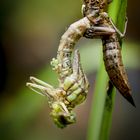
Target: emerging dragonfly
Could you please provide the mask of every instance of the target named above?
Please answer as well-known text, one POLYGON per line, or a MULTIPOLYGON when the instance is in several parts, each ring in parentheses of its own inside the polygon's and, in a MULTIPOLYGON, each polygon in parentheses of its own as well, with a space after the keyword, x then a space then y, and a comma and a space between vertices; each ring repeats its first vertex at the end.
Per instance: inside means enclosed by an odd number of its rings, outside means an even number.
POLYGON ((108 17, 107 13, 105 11, 106 7, 111 0, 84 0, 83 13, 85 17, 74 23, 70 25, 66 32, 62 35, 58 49, 57 58, 53 58, 51 62, 52 69, 56 71, 59 77, 59 84, 58 88, 54 88, 54 87, 34 77, 30 77, 30 82, 27 83, 27 86, 36 92, 40 94, 48 97, 48 102, 51 109, 51 116, 55 123, 58 127, 63 128, 70 124, 74 123, 76 119, 75 115, 73 112, 73 108, 79 104, 81 104, 86 98, 87 92, 88 94, 89 83, 80 63, 80 55, 78 50, 75 50, 73 60, 72 62, 71 54, 73 53, 74 47, 77 41, 83 36, 89 38, 93 38, 101 37, 103 44, 103 49, 105 66, 111 81, 114 85, 127 100, 133 105, 135 105, 132 97, 130 93, 130 89, 127 78, 126 73, 122 64, 121 53, 120 46, 118 40, 118 31, 114 25, 108 17))
POLYGON ((29 78, 31 82, 27 83, 27 86, 36 92, 43 95, 47 96, 48 98, 49 105, 51 109, 51 115, 54 121, 58 127, 62 128, 70 124, 75 122, 75 116, 72 110, 75 106, 81 103, 85 100, 87 92, 88 92, 89 84, 85 74, 82 69, 80 62, 80 55, 78 50, 76 50, 74 54, 73 63, 71 63, 71 55, 73 51, 75 43, 81 38, 86 30, 86 29, 90 27, 90 22, 88 18, 84 17, 78 21, 70 25, 70 26, 61 38, 57 54, 57 59, 53 58, 51 63, 53 70, 55 70, 58 74, 59 78, 59 86, 58 88, 54 88, 54 87, 36 78, 32 77, 29 78))
MULTIPOLYGON (((51 109, 51 115, 54 121, 58 127, 62 128, 68 125, 69 124, 74 123, 76 119, 74 114, 72 111, 75 106, 82 103, 86 98, 87 92, 88 94, 89 83, 85 74, 82 69, 80 62, 80 55, 77 49, 74 54, 73 63, 71 61, 71 55, 74 49, 74 47, 77 41, 83 36, 87 29, 89 29, 93 23, 91 23, 90 19, 94 19, 95 25, 99 20, 100 19, 99 10, 97 9, 89 15, 70 25, 70 26, 67 30, 62 36, 60 42, 57 53, 57 58, 53 58, 51 62, 52 68, 52 69, 56 71, 59 77, 58 79, 59 81, 59 86, 58 88, 54 88, 54 87, 36 78, 32 77, 30 77, 30 82, 27 83, 27 86, 39 94, 47 96, 48 98, 49 105, 51 109)), ((95 32, 99 33, 98 32, 103 30, 104 28, 96 26, 97 27, 94 27, 95 32)), ((108 32, 114 32, 114 29, 110 28, 108 32)))

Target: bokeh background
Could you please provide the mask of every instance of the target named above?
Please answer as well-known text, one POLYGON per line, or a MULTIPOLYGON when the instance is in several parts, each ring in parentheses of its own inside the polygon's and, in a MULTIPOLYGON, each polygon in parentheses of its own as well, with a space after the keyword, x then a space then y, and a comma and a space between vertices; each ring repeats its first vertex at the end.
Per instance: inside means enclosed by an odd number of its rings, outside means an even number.
MULTIPOLYGON (((77 123, 62 130, 56 127, 53 123, 49 115, 50 110, 48 109, 47 99, 29 90, 25 85, 31 75, 35 76, 54 85, 57 85, 57 75, 51 70, 50 63, 51 58, 56 56, 56 54, 60 38, 70 24, 82 17, 81 12, 81 0, 12 0, 1 0, 0 3, 0 140, 86 140, 86 136, 91 105, 94 87, 96 80, 96 75, 99 67, 101 50, 102 48, 100 40, 93 40, 81 39, 76 46, 80 50, 83 67, 88 76, 90 83, 90 90, 86 102, 75 109, 77 116, 77 123)), ((132 89, 137 108, 133 108, 126 100, 124 100, 120 94, 116 94, 116 100, 113 115, 113 119, 110 140, 136 140, 140 139, 140 60, 140 24, 139 9, 140 1, 138 0, 133 1, 128 0, 128 10, 127 14, 129 19, 126 37, 122 52, 124 62, 132 89)))

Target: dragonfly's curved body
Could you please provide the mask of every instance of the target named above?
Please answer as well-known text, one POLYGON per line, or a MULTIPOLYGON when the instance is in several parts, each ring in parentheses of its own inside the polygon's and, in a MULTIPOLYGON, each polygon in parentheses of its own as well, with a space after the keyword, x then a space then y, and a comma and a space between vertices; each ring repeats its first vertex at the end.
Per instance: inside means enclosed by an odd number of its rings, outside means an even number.
POLYGON ((72 24, 63 35, 61 38, 60 43, 58 49, 57 56, 56 60, 55 58, 52 59, 51 64, 53 68, 58 74, 59 78, 58 77, 59 82, 59 86, 58 88, 54 88, 54 87, 36 78, 32 77, 30 78, 31 82, 26 85, 36 92, 43 95, 47 96, 48 98, 49 105, 51 109, 51 115, 54 121, 57 125, 58 127, 62 128, 70 124, 75 122, 75 116, 72 110, 75 106, 83 102, 86 98, 89 86, 89 83, 82 69, 80 62, 80 55, 78 50, 77 49, 74 53, 73 61, 71 63, 71 55, 74 49, 75 44, 83 35, 86 30, 86 29, 90 27, 90 23, 89 18, 85 17, 72 24))
POLYGON ((64 79, 69 75, 72 73, 71 55, 74 49, 75 44, 83 35, 86 30, 86 29, 90 27, 90 22, 87 17, 85 17, 80 20, 70 25, 68 29, 66 31, 62 36, 60 42, 57 53, 57 58, 55 59, 54 57, 51 63, 51 66, 52 64, 54 70, 58 73, 59 77, 59 78, 63 84, 63 79, 64 79))
POLYGON ((77 53, 79 53, 76 50, 75 55, 76 56, 78 56, 73 58, 73 63, 71 63, 71 56, 74 49, 75 43, 82 37, 86 30, 86 29, 90 27, 90 22, 87 17, 85 17, 80 20, 70 25, 70 26, 64 34, 62 35, 58 49, 57 56, 57 58, 52 60, 51 64, 54 70, 58 73, 59 79, 59 87, 60 87, 66 91, 66 97, 68 101, 71 105, 75 106, 75 105, 80 103, 83 102, 88 91, 87 90, 89 86, 88 80, 83 72, 80 62, 80 54, 76 54, 77 53), (80 97, 81 95, 79 94, 83 94, 82 97, 80 97), (82 98, 83 96, 83 100, 82 98))

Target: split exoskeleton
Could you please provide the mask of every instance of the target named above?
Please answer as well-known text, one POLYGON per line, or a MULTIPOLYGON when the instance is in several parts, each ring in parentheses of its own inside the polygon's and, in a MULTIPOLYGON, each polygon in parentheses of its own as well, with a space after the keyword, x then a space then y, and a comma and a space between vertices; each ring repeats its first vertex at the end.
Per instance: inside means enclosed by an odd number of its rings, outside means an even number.
MULTIPOLYGON (((99 8, 99 14, 98 18, 99 18, 98 22, 95 23, 95 18, 94 20, 89 17, 89 20, 93 23, 91 27, 88 29, 87 30, 84 35, 87 38, 94 38, 99 36, 102 40, 103 48, 103 57, 106 70, 108 74, 109 78, 111 82, 118 90, 124 98, 134 106, 135 106, 131 93, 130 85, 129 84, 128 79, 122 60, 121 50, 120 41, 123 36, 124 38, 124 36, 126 29, 126 24, 125 27, 123 35, 117 28, 116 28, 111 19, 106 12, 108 4, 112 1, 108 0, 84 0, 84 7, 85 7, 83 11, 84 15, 88 17, 91 12, 95 9, 99 8), (95 26, 97 26, 104 29, 97 32, 95 30, 95 26), (114 30, 113 32, 109 29, 113 29, 114 30)), ((127 20, 126 23, 127 25, 127 20)))
POLYGON ((120 92, 126 99, 134 105, 133 100, 131 96, 127 78, 126 73, 122 64, 121 51, 118 39, 118 33, 121 34, 116 28, 110 19, 105 11, 107 4, 111 1, 107 0, 83 0, 84 4, 83 9, 83 14, 85 17, 74 23, 70 25, 70 26, 62 36, 60 42, 57 53, 57 57, 52 59, 51 64, 53 70, 57 72, 58 76, 59 84, 58 89, 34 77, 30 77, 30 82, 27 83, 27 86, 36 92, 40 94, 48 97, 48 102, 51 109, 51 115, 55 123, 58 127, 62 128, 66 126, 75 122, 76 118, 73 112, 73 108, 79 104, 81 104, 86 98, 87 92, 88 94, 89 83, 85 74, 81 66, 80 59, 80 55, 78 50, 73 50, 76 43, 81 37, 92 38, 96 38, 98 37, 102 39, 103 45, 103 51, 105 66, 110 79, 113 84, 120 92), (74 51, 74 55, 72 60, 72 56, 73 51, 74 51))

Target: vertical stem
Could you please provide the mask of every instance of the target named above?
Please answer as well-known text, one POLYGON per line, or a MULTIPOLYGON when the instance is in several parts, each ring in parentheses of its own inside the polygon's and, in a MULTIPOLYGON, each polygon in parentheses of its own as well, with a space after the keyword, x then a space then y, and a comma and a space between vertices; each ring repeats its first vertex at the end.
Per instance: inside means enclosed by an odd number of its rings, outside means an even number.
POLYGON ((89 124, 87 136, 87 140, 99 140, 101 126, 103 113, 104 107, 106 96, 106 88, 108 79, 107 76, 106 71, 105 73, 104 63, 102 62, 101 66, 98 72, 96 81, 94 94, 93 98, 93 102, 91 108, 91 112, 89 122, 89 124))
MULTIPOLYGON (((91 112, 89 121, 89 125, 87 135, 87 140, 109 140, 109 137, 112 119, 112 115, 115 98, 115 90, 111 84, 109 86, 108 95, 106 92, 106 87, 108 79, 108 78, 104 69, 104 64, 102 63, 99 71, 97 76, 94 94, 93 98, 93 102, 91 108, 91 112)), ((113 0, 113 1, 109 6, 108 13, 113 20, 117 28, 122 32, 123 32, 124 26, 125 25, 126 13, 127 0, 113 0)))
POLYGON ((110 132, 110 130, 112 122, 112 114, 115 101, 116 90, 115 89, 111 82, 109 82, 106 99, 105 102, 105 104, 102 118, 102 122, 100 131, 100 135, 99 140, 109 140, 110 132))

